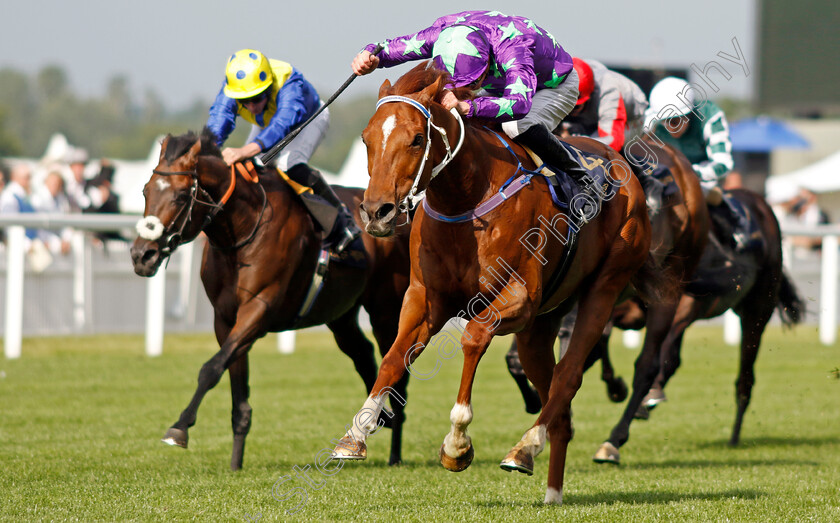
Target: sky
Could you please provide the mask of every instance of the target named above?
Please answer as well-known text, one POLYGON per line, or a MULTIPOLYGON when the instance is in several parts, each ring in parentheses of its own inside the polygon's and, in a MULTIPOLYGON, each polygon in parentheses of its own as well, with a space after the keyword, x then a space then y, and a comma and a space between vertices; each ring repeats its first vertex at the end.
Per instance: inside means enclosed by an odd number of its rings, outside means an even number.
MULTIPOLYGON (((128 78, 132 93, 139 99, 144 90, 154 88, 168 109, 182 109, 195 100, 211 101, 220 88, 227 57, 240 48, 257 48, 270 57, 290 62, 315 85, 324 99, 330 96, 351 74, 350 63, 354 55, 367 43, 410 33, 428 26, 439 16, 469 9, 497 10, 507 14, 525 16, 551 32, 571 55, 598 59, 606 63, 645 66, 705 67, 712 59, 722 64, 733 77, 728 81, 719 76, 720 95, 744 98, 752 95, 755 69, 755 0, 633 0, 583 1, 547 0, 485 3, 442 0, 355 2, 344 0, 219 1, 215 0, 86 0, 82 1, 0 0, 3 26, 0 30, 0 68, 13 67, 33 74, 46 65, 59 65, 67 72, 71 87, 82 97, 103 95, 109 79, 119 74, 128 78), (735 55, 732 39, 736 37, 751 69, 749 78, 740 67, 717 56, 719 52, 735 55)), ((356 79, 341 98, 376 92, 386 78, 393 80, 409 68, 402 66, 356 79)))

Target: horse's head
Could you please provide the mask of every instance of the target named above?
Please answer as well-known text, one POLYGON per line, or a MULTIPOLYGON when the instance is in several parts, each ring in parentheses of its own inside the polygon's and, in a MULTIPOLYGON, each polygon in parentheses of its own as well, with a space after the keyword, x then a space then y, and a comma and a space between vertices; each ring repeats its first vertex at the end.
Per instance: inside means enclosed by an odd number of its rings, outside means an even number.
POLYGON ((191 132, 178 137, 166 136, 162 143, 159 162, 143 191, 146 203, 143 217, 137 224, 138 237, 132 245, 131 254, 136 274, 143 276, 153 276, 163 261, 183 242, 192 240, 201 232, 212 203, 199 183, 199 155, 202 151, 202 145, 212 147, 212 139, 205 136, 199 137, 191 132))
MULTIPOLYGON (((431 147, 433 134, 443 133, 441 128, 431 122, 431 107, 441 94, 449 77, 444 73, 422 64, 405 75, 393 86, 386 80, 380 88, 377 108, 361 136, 367 148, 370 181, 361 206, 361 217, 368 233, 374 236, 393 236, 399 215, 409 210, 415 196, 426 188, 432 176, 433 164, 429 157, 441 154, 433 149, 444 147, 444 143, 438 140, 435 147, 431 147)), ((447 140, 444 148, 449 149, 449 144, 447 140)), ((439 105, 435 110, 443 110, 439 105)))

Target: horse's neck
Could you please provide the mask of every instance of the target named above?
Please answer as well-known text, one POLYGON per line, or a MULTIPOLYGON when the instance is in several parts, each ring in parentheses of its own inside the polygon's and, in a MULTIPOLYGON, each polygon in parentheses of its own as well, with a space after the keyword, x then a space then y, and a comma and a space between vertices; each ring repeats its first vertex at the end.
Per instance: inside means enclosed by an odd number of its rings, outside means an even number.
MULTIPOLYGON (((490 190, 490 172, 486 146, 478 134, 466 124, 463 129, 466 134, 460 151, 429 185, 426 194, 429 204, 437 211, 447 215, 455 215, 472 210, 480 204, 490 190)), ((453 118, 453 124, 446 126, 448 135, 455 138, 450 145, 454 149, 461 132, 453 118)))
MULTIPOLYGON (((255 228, 258 220, 262 218, 261 213, 262 203, 259 187, 255 184, 244 179, 238 173, 235 178, 235 185, 234 190, 227 201, 215 215, 204 231, 213 244, 220 247, 229 247, 241 242, 249 236, 255 228)), ((201 186, 210 196, 214 202, 220 204, 231 183, 231 174, 230 167, 219 168, 218 162, 214 162, 206 171, 209 175, 201 178, 201 186)))

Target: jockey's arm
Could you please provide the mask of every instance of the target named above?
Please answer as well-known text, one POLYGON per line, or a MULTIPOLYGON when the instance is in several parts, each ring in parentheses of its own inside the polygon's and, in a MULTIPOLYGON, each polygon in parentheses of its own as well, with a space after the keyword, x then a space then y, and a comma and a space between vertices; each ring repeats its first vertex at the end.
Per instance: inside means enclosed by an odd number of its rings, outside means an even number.
POLYGON ((222 156, 224 160, 229 166, 236 162, 251 158, 262 152, 262 150, 258 144, 254 142, 251 142, 240 148, 226 148, 222 150, 222 156))
POLYGON ((503 97, 485 96, 475 98, 470 105, 470 110, 467 116, 474 117, 502 122, 521 119, 531 110, 533 96, 537 89, 537 79, 530 49, 526 49, 523 55, 517 55, 511 46, 495 55, 495 60, 500 71, 504 71, 505 85, 503 97), (506 70, 502 64, 511 64, 506 70))
POLYGON ((711 182, 717 182, 727 175, 734 166, 728 123, 723 112, 719 111, 704 122, 703 134, 706 146, 706 154, 709 159, 694 165, 694 169, 702 181, 711 182))
POLYGON ((413 60, 427 59, 432 57, 432 50, 439 34, 449 21, 450 16, 437 19, 431 26, 414 33, 385 40, 384 42, 368 44, 352 61, 351 66, 355 75, 366 75, 380 66, 385 68, 397 65, 413 60), (372 54, 376 46, 381 44, 383 48, 377 57, 372 54))

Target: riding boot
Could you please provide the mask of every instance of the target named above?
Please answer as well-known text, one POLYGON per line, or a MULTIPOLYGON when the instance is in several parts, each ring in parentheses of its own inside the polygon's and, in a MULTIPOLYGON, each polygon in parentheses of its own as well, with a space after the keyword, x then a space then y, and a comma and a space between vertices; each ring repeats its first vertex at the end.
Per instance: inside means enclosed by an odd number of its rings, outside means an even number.
POLYGON ((571 155, 568 149, 563 146, 555 135, 542 125, 538 124, 530 127, 516 137, 517 141, 531 149, 548 164, 562 170, 576 182, 580 188, 585 190, 592 180, 588 174, 571 155))
POLYGON ((726 198, 718 197, 722 194, 719 189, 715 188, 707 196, 707 203, 709 206, 710 218, 714 225, 726 243, 737 250, 743 249, 745 245, 745 239, 740 231, 746 230, 740 216, 733 208, 726 198))
POLYGON ((646 197, 646 202, 651 216, 658 214, 662 207, 663 195, 665 185, 650 174, 646 173, 640 174, 636 173, 646 197))
POLYGON ((624 155, 641 185, 646 197, 646 202, 650 216, 655 216, 661 210, 665 185, 653 175, 655 165, 650 164, 645 158, 629 153, 625 148, 624 155))
POLYGON ((320 172, 303 163, 299 163, 289 168, 287 173, 291 179, 312 189, 314 193, 332 207, 332 212, 317 211, 310 205, 306 205, 312 215, 326 235, 325 246, 337 253, 342 252, 361 232, 353 219, 352 215, 344 203, 340 200, 331 187, 323 178, 320 172))

